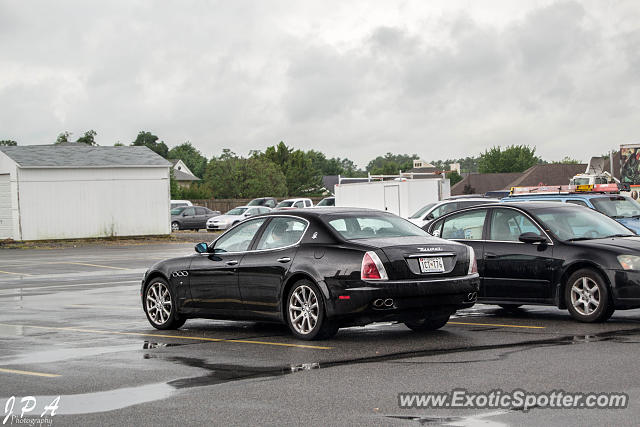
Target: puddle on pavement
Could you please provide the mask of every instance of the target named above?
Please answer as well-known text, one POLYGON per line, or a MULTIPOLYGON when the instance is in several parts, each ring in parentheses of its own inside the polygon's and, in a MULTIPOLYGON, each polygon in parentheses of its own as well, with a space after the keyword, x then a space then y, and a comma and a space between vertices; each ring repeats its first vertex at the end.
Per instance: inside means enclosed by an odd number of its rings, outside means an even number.
POLYGON ((482 425, 483 426, 507 426, 508 424, 487 419, 489 418, 506 414, 511 411, 506 410, 502 410, 491 412, 466 416, 431 416, 409 415, 384 415, 387 418, 410 421, 415 421, 421 425, 430 424, 446 426, 452 426, 469 427, 482 425))
POLYGON ((127 345, 92 347, 60 348, 59 349, 53 348, 48 350, 21 354, 14 356, 0 357, 0 365, 19 365, 30 364, 49 363, 78 358, 118 352, 130 351, 139 349, 139 344, 129 344, 127 345))
POLYGON ((186 345, 188 344, 184 343, 162 343, 156 342, 144 341, 142 348, 143 349, 153 349, 169 347, 174 347, 186 345))

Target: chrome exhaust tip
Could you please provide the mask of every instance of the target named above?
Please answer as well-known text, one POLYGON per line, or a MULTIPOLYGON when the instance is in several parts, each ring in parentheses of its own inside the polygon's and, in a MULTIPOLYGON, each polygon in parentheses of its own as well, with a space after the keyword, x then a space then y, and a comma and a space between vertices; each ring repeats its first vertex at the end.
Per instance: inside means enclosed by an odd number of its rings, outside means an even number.
POLYGON ((379 308, 384 306, 384 301, 381 299, 376 299, 375 301, 374 299, 373 305, 374 307, 379 308))
POLYGON ((384 305, 387 307, 392 307, 394 303, 393 299, 389 298, 384 301, 384 305))
POLYGON ((472 292, 467 295, 468 301, 475 301, 477 298, 477 292, 472 292))

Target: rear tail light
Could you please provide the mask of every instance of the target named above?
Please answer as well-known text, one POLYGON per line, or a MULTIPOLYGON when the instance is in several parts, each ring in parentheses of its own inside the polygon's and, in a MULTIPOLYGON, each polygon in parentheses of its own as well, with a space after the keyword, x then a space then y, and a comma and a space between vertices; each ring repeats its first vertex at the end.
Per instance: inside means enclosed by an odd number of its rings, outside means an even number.
POLYGON ((385 268, 378 256, 375 252, 371 251, 365 253, 362 261, 361 272, 361 280, 387 280, 388 278, 385 268))
POLYGON ((478 272, 477 263, 477 262, 473 248, 469 246, 468 248, 469 250, 469 265, 468 274, 473 274, 478 272))

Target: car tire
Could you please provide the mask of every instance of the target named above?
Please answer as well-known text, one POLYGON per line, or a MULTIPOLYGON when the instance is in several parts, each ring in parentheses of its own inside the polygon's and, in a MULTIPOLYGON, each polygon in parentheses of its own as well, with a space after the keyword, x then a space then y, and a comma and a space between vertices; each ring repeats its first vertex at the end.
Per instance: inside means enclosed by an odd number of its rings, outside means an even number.
POLYGON ((176 221, 175 221, 171 223, 171 230, 172 232, 181 230, 180 229, 180 224, 176 221))
POLYGON ((500 307, 507 311, 516 311, 523 305, 521 304, 499 304, 500 307))
POLYGON ((177 300, 171 288, 165 279, 157 277, 149 281, 144 291, 143 307, 148 320, 153 327, 163 330, 170 329, 177 329, 184 325, 186 318, 180 316, 177 312, 177 300))
POLYGON ((327 339, 335 335, 339 328, 338 324, 327 318, 325 308, 324 296, 316 284, 309 280, 303 279, 295 283, 288 292, 285 302, 285 315, 287 324, 293 335, 297 338, 305 340, 314 340, 327 339))
POLYGON ((410 329, 416 332, 420 332, 433 331, 441 328, 446 325, 450 318, 450 313, 432 313, 427 317, 422 319, 418 319, 410 321, 405 321, 404 324, 410 329))
POLYGON ((569 277, 565 285, 565 301, 569 312, 574 319, 579 321, 588 323, 603 322, 609 319, 615 310, 610 293, 609 288, 604 279, 599 273, 591 269, 585 268, 576 271, 569 277))

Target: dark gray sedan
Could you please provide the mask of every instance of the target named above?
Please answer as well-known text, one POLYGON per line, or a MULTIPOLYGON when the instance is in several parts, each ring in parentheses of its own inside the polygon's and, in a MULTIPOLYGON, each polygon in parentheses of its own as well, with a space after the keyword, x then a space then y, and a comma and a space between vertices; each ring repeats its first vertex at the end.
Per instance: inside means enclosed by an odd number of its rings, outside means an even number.
POLYGON ((198 206, 181 206, 171 210, 171 227, 172 231, 187 229, 197 230, 206 228, 206 223, 208 219, 222 214, 220 211, 213 211, 207 208, 198 206))

